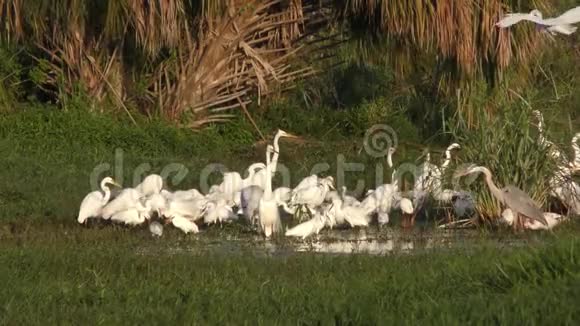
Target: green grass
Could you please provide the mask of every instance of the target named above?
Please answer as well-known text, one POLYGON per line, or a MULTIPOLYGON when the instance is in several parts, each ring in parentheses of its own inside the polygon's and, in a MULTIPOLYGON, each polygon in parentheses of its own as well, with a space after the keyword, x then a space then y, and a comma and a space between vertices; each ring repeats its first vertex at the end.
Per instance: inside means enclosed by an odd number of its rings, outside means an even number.
MULTIPOLYGON (((161 240, 152 239, 147 230, 97 224, 86 228, 77 225, 75 219, 80 201, 90 189, 89 174, 100 163, 114 164, 115 149, 123 149, 123 185, 132 187, 134 170, 141 164, 150 164, 149 173, 158 173, 169 163, 180 163, 190 171, 180 184, 168 184, 171 189, 199 188, 199 172, 206 164, 219 162, 234 170, 242 171, 252 162, 263 161, 264 146, 254 146, 256 135, 244 119, 196 133, 175 129, 162 122, 140 122, 136 127, 122 119, 76 111, 62 112, 36 108, 0 116, 0 240, 0 324, 265 324, 466 324, 515 323, 576 324, 580 318, 576 305, 579 298, 580 274, 578 224, 557 232, 519 236, 526 247, 497 246, 483 229, 471 248, 427 251, 419 251, 414 255, 397 254, 386 256, 297 254, 290 251, 270 256, 258 253, 254 247, 266 244, 244 227, 207 228, 197 235, 184 235, 169 227, 161 240), (205 250, 227 244, 236 250, 205 250)), ((316 163, 327 162, 331 168, 322 174, 336 174, 337 154, 344 154, 346 162, 364 163, 365 171, 347 174, 345 182, 352 189, 358 179, 365 180, 366 187, 374 186, 374 166, 385 159, 369 157, 361 146, 365 128, 386 117, 378 115, 372 103, 365 103, 357 113, 346 111, 314 111, 308 123, 279 120, 271 113, 256 114, 259 123, 271 138, 276 126, 306 137, 304 144, 283 141, 280 162, 292 171, 292 184, 309 174, 316 163)), ((417 149, 402 142, 395 156, 395 166, 405 162, 414 162, 419 153, 417 149)), ((417 134, 395 116, 392 125, 408 139, 417 134)), ((276 239, 271 244, 282 249, 292 244, 283 239, 276 239)), ((389 180, 391 171, 383 164, 385 179, 389 180)), ((216 173, 213 183, 220 181, 216 173)))
POLYGON ((0 324, 265 324, 441 324, 577 324, 580 318, 576 304, 580 298, 580 243, 575 236, 578 227, 561 231, 556 235, 544 234, 540 240, 519 249, 492 246, 480 239, 475 250, 428 251, 410 255, 397 254, 388 256, 295 254, 267 256, 242 251, 238 253, 169 251, 175 247, 208 245, 174 233, 155 241, 144 231, 108 228, 101 230, 52 226, 40 236, 25 230, 3 235, 0 245, 0 324))

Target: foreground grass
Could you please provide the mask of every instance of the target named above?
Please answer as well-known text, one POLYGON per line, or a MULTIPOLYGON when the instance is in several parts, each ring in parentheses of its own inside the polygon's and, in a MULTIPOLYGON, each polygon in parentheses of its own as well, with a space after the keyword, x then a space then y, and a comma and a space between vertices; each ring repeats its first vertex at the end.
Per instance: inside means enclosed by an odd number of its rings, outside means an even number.
POLYGON ((268 256, 242 252, 236 254, 215 252, 211 254, 168 250, 183 240, 180 236, 154 240, 140 232, 102 230, 102 236, 94 230, 79 230, 70 233, 49 232, 37 238, 13 236, 0 241, 0 323, 5 324, 323 324, 538 324, 577 324, 580 319, 577 303, 580 298, 580 243, 574 237, 575 231, 562 231, 556 236, 545 234, 542 242, 533 246, 514 249, 489 246, 482 240, 474 251, 455 250, 390 256, 293 254, 268 256), (158 248, 148 252, 145 248, 158 248))

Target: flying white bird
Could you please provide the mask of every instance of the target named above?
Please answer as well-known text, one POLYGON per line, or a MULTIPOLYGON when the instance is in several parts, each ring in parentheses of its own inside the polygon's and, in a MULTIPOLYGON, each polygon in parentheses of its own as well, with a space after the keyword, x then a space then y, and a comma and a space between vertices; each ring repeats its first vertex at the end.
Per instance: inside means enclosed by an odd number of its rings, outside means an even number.
POLYGON ((79 212, 77 220, 79 224, 83 224, 88 218, 101 216, 103 207, 108 203, 111 195, 110 189, 106 184, 116 185, 114 186, 122 187, 117 183, 110 177, 105 177, 100 184, 101 191, 97 190, 90 193, 86 195, 81 203, 79 212))
POLYGON ((498 27, 505 28, 515 24, 523 20, 527 20, 536 23, 540 28, 544 28, 553 35, 559 34, 570 35, 576 31, 577 27, 571 25, 580 22, 580 6, 579 6, 569 10, 557 17, 544 19, 542 14, 539 10, 535 9, 528 13, 514 13, 508 14, 495 25, 498 27))

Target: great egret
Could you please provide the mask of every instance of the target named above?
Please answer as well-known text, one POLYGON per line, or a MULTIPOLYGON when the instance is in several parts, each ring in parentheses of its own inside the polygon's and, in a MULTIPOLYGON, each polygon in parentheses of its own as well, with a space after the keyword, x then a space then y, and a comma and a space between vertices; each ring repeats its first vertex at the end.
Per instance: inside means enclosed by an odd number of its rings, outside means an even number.
MULTIPOLYGON (((277 164, 280 151, 279 142, 280 137, 291 138, 300 138, 297 136, 282 130, 279 128, 274 138, 273 144, 273 148, 271 149, 272 157, 271 156, 272 174, 274 174, 277 170, 277 164)), ((266 169, 262 169, 255 174, 249 183, 253 185, 258 185, 265 189, 265 184, 267 179, 266 174, 266 169)))
POLYGON ((575 153, 573 161, 572 166, 575 170, 580 170, 580 146, 578 143, 580 140, 580 132, 575 134, 571 141, 574 152, 575 153))
POLYGON ((546 28, 552 35, 559 33, 569 35, 575 32, 577 28, 571 25, 580 22, 580 6, 579 6, 569 10, 557 17, 553 18, 543 19, 543 15, 539 10, 535 9, 528 13, 514 13, 508 14, 495 25, 498 27, 505 28, 524 20, 532 21, 542 28, 546 28))
POLYGON ((122 187, 110 177, 104 177, 100 183, 100 192, 99 190, 91 192, 85 196, 81 203, 79 213, 77 219, 77 223, 84 224, 88 218, 101 216, 103 207, 108 203, 111 195, 110 189, 107 184, 110 184, 115 186, 122 187))
POLYGON ((122 223, 126 225, 134 226, 142 224, 147 220, 151 219, 150 218, 149 211, 151 210, 147 202, 142 208, 134 207, 129 208, 121 211, 115 212, 110 218, 111 221, 119 223, 122 223))
POLYGON ((387 158, 387 163, 390 169, 391 168, 393 167, 392 155, 396 152, 396 148, 395 147, 391 147, 388 149, 387 158))
POLYGON ((248 175, 244 180, 238 172, 227 172, 223 173, 223 181, 218 188, 223 195, 226 196, 229 201, 235 201, 235 198, 242 189, 252 184, 252 179, 253 181, 255 175, 258 171, 265 170, 266 167, 263 163, 259 162, 251 165, 247 168, 248 175))
POLYGON ((165 189, 161 190, 161 195, 162 195, 169 200, 176 199, 188 200, 189 199, 199 199, 204 198, 204 195, 200 193, 197 189, 183 190, 179 190, 172 192, 171 192, 165 189))
POLYGON ((441 175, 438 167, 430 162, 430 153, 427 153, 424 163, 420 166, 419 171, 419 176, 415 179, 414 183, 413 192, 413 207, 419 207, 429 193, 433 191, 435 184, 440 176, 441 175))
POLYGON ((160 175, 156 174, 151 174, 146 177, 140 184, 135 187, 135 189, 145 196, 148 196, 156 193, 160 193, 163 188, 163 179, 160 175))
POLYGON ((300 188, 292 194, 291 202, 291 206, 304 205, 310 211, 311 215, 315 212, 313 211, 324 202, 327 193, 330 189, 334 189, 333 182, 333 178, 324 178, 320 179, 317 185, 313 187, 306 187, 300 188))
POLYGON ((207 209, 208 205, 208 201, 206 198, 192 199, 179 199, 176 198, 168 200, 166 206, 160 209, 159 213, 163 216, 170 219, 174 216, 179 216, 195 221, 202 218, 207 209))
POLYGON ((555 159, 563 162, 567 160, 565 156, 561 150, 552 142, 547 139, 544 133, 544 120, 543 115, 539 110, 535 110, 532 112, 538 120, 537 126, 538 130, 538 136, 539 142, 543 147, 548 149, 549 155, 555 159))
POLYGON ((461 148, 459 144, 453 143, 446 149, 445 154, 445 159, 438 171, 436 171, 434 176, 433 183, 433 188, 432 190, 434 199, 440 202, 447 203, 451 202, 452 198, 457 192, 453 190, 447 189, 443 189, 443 178, 448 167, 451 161, 451 151, 461 148))
POLYGON ((361 205, 361 203, 359 200, 352 196, 346 194, 347 190, 347 188, 346 186, 342 186, 342 199, 345 204, 352 206, 361 205))
POLYGON ((220 224, 227 221, 237 219, 238 217, 233 211, 231 207, 228 205, 226 200, 221 199, 217 201, 211 201, 207 203, 207 208, 205 213, 203 217, 205 224, 215 224, 219 222, 220 224))
POLYGON ((149 229, 151 233, 154 237, 161 237, 163 233, 163 227, 159 222, 155 221, 154 221, 149 224, 149 229))
MULTIPOLYGON (((523 228, 531 230, 548 230, 553 228, 563 222, 567 220, 567 218, 559 214, 554 213, 550 212, 544 212, 543 216, 547 223, 546 225, 534 220, 528 219, 526 218, 523 223, 523 228)), ((503 211, 501 215, 505 223, 512 226, 514 222, 514 218, 513 211, 508 208, 503 211)))
POLYGON ((313 217, 309 220, 299 224, 285 232, 285 236, 300 237, 304 240, 307 237, 314 234, 319 234, 320 230, 322 230, 325 225, 325 218, 320 212, 316 211, 313 217))
POLYGON ((547 226, 547 222, 543 215, 543 213, 536 203, 524 192, 518 188, 512 185, 506 185, 504 188, 500 189, 493 183, 491 172, 486 167, 471 165, 455 172, 454 179, 466 175, 476 173, 483 173, 488 187, 493 196, 501 203, 505 204, 506 206, 514 211, 516 216, 514 225, 514 229, 522 226, 522 221, 518 215, 522 215, 540 222, 547 226))
POLYGON ((258 210, 259 204, 264 192, 263 188, 257 185, 251 185, 241 190, 241 205, 240 209, 243 216, 250 222, 254 222, 258 214, 258 210))
POLYGON ((117 197, 112 200, 102 208, 102 215, 103 219, 110 219, 114 214, 118 213, 134 208, 141 212, 146 210, 146 208, 141 201, 145 196, 141 192, 134 188, 124 188, 121 192, 117 197))
POLYGON ((396 179, 390 184, 384 184, 378 187, 364 199, 362 205, 372 212, 373 211, 377 213, 378 217, 378 221, 380 225, 387 224, 389 221, 389 215, 393 208, 398 208, 402 211, 404 218, 414 213, 413 204, 409 199, 402 197, 398 189, 398 183, 396 179))
POLYGON ((373 211, 362 205, 349 205, 345 203, 337 193, 331 196, 332 204, 326 212, 326 216, 330 219, 330 226, 340 225, 346 222, 352 227, 360 226, 367 227, 371 219, 370 215, 373 211))
POLYGON ((260 200, 258 207, 258 211, 259 223, 262 231, 267 238, 281 230, 281 222, 277 202, 272 193, 272 175, 273 173, 269 155, 267 153, 266 178, 264 192, 260 200))
POLYGON ((554 175, 549 180, 550 190, 550 194, 554 197, 558 198, 569 210, 573 214, 580 215, 580 186, 572 179, 572 168, 565 166, 560 166, 554 175))
POLYGON ((199 229, 197 225, 192 221, 182 216, 173 216, 171 219, 171 223, 177 228, 181 230, 186 234, 191 233, 199 233, 199 229))

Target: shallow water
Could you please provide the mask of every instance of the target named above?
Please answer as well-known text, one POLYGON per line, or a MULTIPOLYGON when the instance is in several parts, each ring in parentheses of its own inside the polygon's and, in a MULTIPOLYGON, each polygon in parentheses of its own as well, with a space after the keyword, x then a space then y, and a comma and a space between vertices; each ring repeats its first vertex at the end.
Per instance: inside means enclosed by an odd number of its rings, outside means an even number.
MULTIPOLYGON (((371 227, 364 229, 323 230, 319 235, 312 236, 306 239, 282 237, 270 240, 266 240, 261 236, 249 234, 232 235, 210 238, 201 233, 193 236, 196 241, 186 241, 164 248, 156 247, 156 249, 175 254, 185 252, 195 254, 238 254, 247 253, 263 256, 278 256, 282 257, 304 253, 336 254, 340 255, 351 254, 385 255, 394 254, 409 254, 434 250, 446 250, 453 249, 470 250, 482 245, 482 240, 493 246, 502 247, 511 247, 523 245, 530 240, 525 238, 504 237, 500 235, 485 235, 477 230, 442 230, 436 229, 418 230, 404 230, 393 228, 384 228, 371 227)), ((152 248, 141 248, 140 253, 151 254, 158 251, 152 248)))

